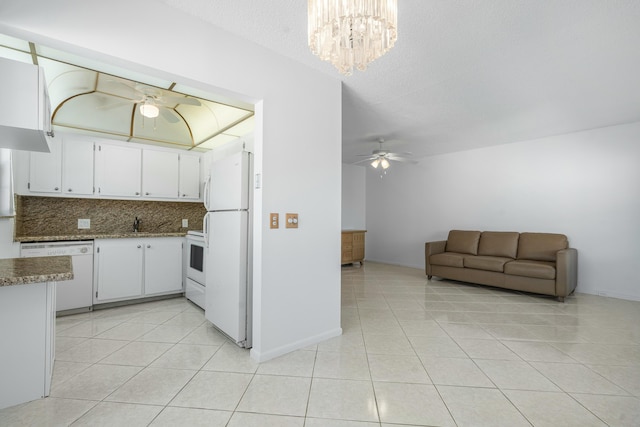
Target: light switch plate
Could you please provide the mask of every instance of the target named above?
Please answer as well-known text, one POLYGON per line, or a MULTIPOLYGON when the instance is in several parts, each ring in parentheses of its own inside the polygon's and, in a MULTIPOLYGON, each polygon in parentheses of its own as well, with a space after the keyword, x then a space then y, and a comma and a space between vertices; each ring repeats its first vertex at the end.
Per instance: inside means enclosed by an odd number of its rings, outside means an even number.
POLYGON ((188 228, 188 219, 182 219, 182 228, 188 228))
POLYGON ((90 229, 90 219, 78 219, 78 229, 90 229))

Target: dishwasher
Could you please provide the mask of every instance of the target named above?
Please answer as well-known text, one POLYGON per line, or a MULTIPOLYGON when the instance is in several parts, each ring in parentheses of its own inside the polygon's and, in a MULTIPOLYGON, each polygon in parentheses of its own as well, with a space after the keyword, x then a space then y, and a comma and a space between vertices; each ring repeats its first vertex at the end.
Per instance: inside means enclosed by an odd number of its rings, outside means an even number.
POLYGON ((71 314, 92 310, 93 294, 93 241, 70 241, 66 242, 53 242, 21 243, 21 257, 71 256, 74 276, 72 280, 57 282, 56 301, 56 309, 57 315, 71 314))

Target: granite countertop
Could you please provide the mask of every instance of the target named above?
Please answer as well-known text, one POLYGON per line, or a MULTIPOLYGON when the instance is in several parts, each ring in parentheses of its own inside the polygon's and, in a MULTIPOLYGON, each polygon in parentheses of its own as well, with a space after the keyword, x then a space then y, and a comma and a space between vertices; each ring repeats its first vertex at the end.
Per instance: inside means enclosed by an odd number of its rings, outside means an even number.
POLYGON ((64 235, 28 236, 14 236, 14 242, 38 242, 61 241, 72 241, 91 240, 102 239, 125 238, 143 238, 166 237, 183 237, 186 235, 186 231, 180 232, 160 232, 156 233, 148 232, 136 232, 106 233, 90 234, 64 235))
POLYGON ((11 259, 0 259, 0 287, 7 286, 54 281, 61 281, 73 279, 73 270, 71 256, 57 256, 55 257, 15 258, 11 259))

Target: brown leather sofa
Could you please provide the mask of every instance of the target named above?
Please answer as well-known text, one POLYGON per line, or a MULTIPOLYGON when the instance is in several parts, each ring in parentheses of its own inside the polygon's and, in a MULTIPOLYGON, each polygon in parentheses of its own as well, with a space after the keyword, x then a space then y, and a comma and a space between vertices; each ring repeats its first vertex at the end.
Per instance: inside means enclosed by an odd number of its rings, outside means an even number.
POLYGON ((426 242, 425 247, 426 274, 429 280, 434 276, 454 280, 554 296, 561 302, 576 289, 577 281, 577 250, 568 246, 568 238, 562 234, 451 230, 446 241, 426 242))

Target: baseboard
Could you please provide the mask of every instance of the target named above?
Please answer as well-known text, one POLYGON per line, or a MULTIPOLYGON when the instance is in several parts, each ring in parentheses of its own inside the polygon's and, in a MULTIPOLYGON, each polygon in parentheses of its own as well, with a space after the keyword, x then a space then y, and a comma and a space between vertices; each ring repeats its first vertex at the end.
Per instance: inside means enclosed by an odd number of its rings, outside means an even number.
POLYGON ((373 258, 366 258, 364 262, 366 263, 369 262, 384 264, 395 266, 396 266, 419 269, 424 271, 425 267, 423 262, 422 265, 414 265, 406 263, 394 262, 384 260, 380 260, 373 258))
MULTIPOLYGON (((636 301, 640 301, 640 296, 636 295, 632 295, 616 292, 597 290, 594 292, 594 296, 595 295, 620 299, 636 301)), ((586 293, 588 292, 583 292, 586 293)))
POLYGON ((342 335, 342 328, 338 328, 288 344, 276 348, 262 353, 258 351, 255 347, 250 350, 250 357, 257 362, 264 362, 274 358, 305 347, 316 344, 331 338, 342 335))

